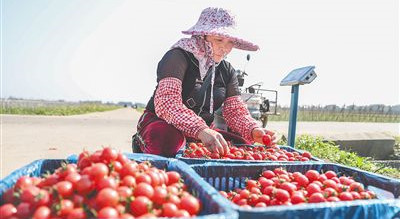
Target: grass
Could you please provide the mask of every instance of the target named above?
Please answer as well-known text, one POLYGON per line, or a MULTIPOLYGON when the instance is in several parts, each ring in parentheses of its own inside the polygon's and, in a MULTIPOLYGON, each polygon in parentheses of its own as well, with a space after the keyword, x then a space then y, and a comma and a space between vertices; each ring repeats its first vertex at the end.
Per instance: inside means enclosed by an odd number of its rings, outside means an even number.
MULTIPOLYGON (((297 114, 297 121, 325 121, 348 122, 368 122, 391 123, 400 123, 400 115, 396 114, 388 114, 368 112, 364 113, 355 111, 349 112, 332 112, 320 110, 299 110, 297 114)), ((270 121, 289 121, 289 109, 279 109, 278 111, 281 115, 273 116, 269 116, 268 119, 270 121)))
MULTIPOLYGON (((400 179, 400 170, 382 165, 373 163, 371 158, 363 157, 358 156, 356 153, 342 150, 336 145, 332 142, 328 142, 324 140, 320 137, 315 137, 307 135, 302 135, 296 138, 296 142, 295 147, 299 149, 306 150, 310 152, 315 156, 329 162, 337 163, 352 167, 358 168, 366 171, 373 172, 392 177, 400 179)), ((282 141, 278 143, 286 146, 286 142, 282 141)))
POLYGON ((63 116, 83 114, 95 112, 100 112, 118 109, 122 106, 111 105, 99 104, 77 104, 75 105, 58 105, 36 106, 27 107, 21 106, 9 106, 5 107, 4 104, 1 109, 1 114, 12 114, 33 115, 56 115, 63 116))
POLYGON ((146 108, 139 107, 135 109, 137 110, 136 111, 140 112, 138 113, 143 113, 145 109, 146 108))

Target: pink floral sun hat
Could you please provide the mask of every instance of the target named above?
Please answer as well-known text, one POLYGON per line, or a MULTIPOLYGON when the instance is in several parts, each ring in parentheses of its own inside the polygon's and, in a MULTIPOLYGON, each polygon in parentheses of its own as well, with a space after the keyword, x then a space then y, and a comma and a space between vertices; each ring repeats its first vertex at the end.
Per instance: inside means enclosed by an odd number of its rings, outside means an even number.
POLYGON ((183 34, 194 35, 213 35, 225 37, 229 38, 235 42, 234 48, 251 51, 255 51, 259 49, 259 47, 252 43, 241 38, 238 33, 235 15, 233 15, 231 11, 221 8, 210 7, 203 10, 197 22, 194 26, 187 30, 182 32, 183 34))

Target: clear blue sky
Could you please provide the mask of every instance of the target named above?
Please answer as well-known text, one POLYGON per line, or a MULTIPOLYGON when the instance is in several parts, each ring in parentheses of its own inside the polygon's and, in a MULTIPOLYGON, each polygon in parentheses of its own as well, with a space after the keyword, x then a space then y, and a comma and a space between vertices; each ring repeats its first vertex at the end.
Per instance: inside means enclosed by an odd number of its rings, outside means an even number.
MULTIPOLYGON (((399 76, 399 4, 397 0, 284 0, 258 1, 206 1, 164 0, 133 1, 121 0, 2 0, 2 97, 16 97, 55 100, 59 99, 70 100, 134 101, 146 103, 153 91, 156 84, 156 66, 163 54, 180 38, 185 36, 179 31, 187 29, 196 22, 202 9, 209 6, 220 6, 230 8, 237 16, 244 36, 261 46, 261 51, 251 53, 252 58, 246 69, 249 75, 245 84, 249 85, 260 81, 264 82, 265 88, 279 90, 279 104, 290 105, 290 87, 279 87, 280 81, 294 68, 315 64, 318 77, 312 84, 301 86, 299 104, 355 104, 359 105, 380 103, 393 105, 400 103, 399 76)), ((244 68, 246 52, 234 50, 227 59, 237 68, 244 68)))

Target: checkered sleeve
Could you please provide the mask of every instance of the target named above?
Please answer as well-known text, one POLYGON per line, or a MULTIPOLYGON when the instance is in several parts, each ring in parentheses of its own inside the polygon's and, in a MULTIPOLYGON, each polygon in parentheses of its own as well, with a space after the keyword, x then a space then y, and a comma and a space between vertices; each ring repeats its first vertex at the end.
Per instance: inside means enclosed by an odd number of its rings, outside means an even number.
POLYGON ((223 116, 226 121, 227 125, 234 131, 240 134, 244 138, 249 141, 253 141, 251 133, 254 128, 259 127, 255 119, 252 118, 245 104, 242 100, 240 96, 232 96, 227 98, 224 102, 223 111, 222 109, 223 116))
POLYGON ((187 108, 182 102, 182 81, 176 78, 172 77, 167 77, 159 81, 157 90, 154 98, 155 112, 158 117, 163 119, 169 124, 171 124, 179 130, 182 131, 185 136, 193 138, 198 138, 198 133, 202 130, 208 127, 204 120, 200 117, 195 114, 192 110, 187 108))

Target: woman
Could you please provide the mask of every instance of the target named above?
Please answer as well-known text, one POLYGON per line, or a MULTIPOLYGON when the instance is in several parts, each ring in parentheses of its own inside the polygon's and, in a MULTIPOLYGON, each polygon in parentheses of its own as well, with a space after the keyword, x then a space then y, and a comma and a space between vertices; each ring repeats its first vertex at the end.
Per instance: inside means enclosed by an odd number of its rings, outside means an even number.
POLYGON ((206 8, 202 12, 197 23, 188 30, 181 33, 191 35, 191 38, 184 38, 178 41, 164 56, 158 64, 157 73, 157 87, 137 125, 137 133, 133 137, 133 151, 160 155, 169 157, 174 156, 181 147, 185 145, 186 141, 199 140, 213 152, 224 154, 228 152, 228 145, 226 140, 233 140, 237 143, 248 143, 255 142, 262 143, 262 136, 267 133, 272 135, 273 145, 277 141, 275 133, 260 127, 250 114, 240 97, 237 76, 233 67, 224 59, 234 48, 251 51, 256 51, 260 47, 236 36, 235 32, 236 26, 235 18, 230 11, 220 8, 206 8), (212 124, 215 110, 220 108, 229 128, 240 136, 233 133, 219 132, 210 128, 212 124))

